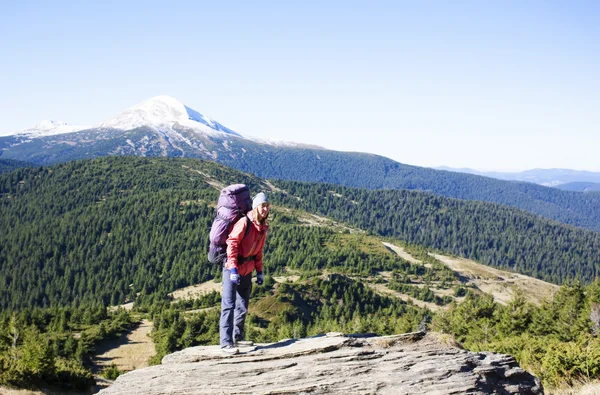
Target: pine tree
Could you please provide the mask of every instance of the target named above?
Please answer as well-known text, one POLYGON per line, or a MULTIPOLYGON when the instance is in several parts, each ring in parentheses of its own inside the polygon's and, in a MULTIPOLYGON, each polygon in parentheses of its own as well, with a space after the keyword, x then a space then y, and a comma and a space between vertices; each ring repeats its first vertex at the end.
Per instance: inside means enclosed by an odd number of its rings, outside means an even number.
POLYGON ((53 376, 55 365, 55 357, 49 343, 48 339, 40 333, 38 329, 34 326, 30 326, 24 333, 23 342, 21 349, 22 354, 19 361, 19 369, 25 373, 26 377, 35 378, 42 378, 46 376, 53 376))
POLYGON ((531 323, 533 307, 530 303, 527 302, 524 294, 521 289, 516 289, 509 303, 505 306, 498 310, 501 313, 498 321, 498 328, 501 334, 505 336, 513 336, 518 335, 526 331, 531 323))

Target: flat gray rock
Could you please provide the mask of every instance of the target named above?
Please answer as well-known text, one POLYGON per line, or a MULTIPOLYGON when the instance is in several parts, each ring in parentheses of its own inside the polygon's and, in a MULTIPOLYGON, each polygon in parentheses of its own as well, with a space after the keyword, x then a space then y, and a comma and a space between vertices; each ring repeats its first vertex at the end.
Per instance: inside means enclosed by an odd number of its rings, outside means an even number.
POLYGON ((442 344, 431 335, 418 332, 409 334, 381 337, 347 337, 340 334, 302 339, 292 339, 240 349, 240 354, 232 356, 223 353, 218 346, 192 347, 164 357, 161 365, 136 370, 119 377, 112 386, 102 390, 101 394, 332 394, 543 394, 543 389, 538 379, 520 368, 512 356, 492 353, 475 353, 442 344))

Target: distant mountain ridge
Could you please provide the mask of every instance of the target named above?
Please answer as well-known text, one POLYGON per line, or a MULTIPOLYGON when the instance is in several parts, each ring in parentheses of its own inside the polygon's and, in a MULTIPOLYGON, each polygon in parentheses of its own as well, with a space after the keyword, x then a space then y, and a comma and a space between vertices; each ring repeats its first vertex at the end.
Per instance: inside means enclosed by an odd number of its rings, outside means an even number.
POLYGON ((557 186, 568 183, 577 182, 585 182, 600 183, 600 172, 596 172, 566 169, 533 169, 520 172, 494 172, 480 171, 468 168, 453 168, 445 166, 441 166, 436 169, 442 170, 479 175, 503 180, 532 182, 540 185, 549 186, 557 186))
POLYGON ((267 142, 246 138, 168 96, 159 96, 145 101, 94 127, 70 133, 37 135, 31 134, 17 134, 0 138, 0 159, 16 159, 42 165, 111 155, 181 157, 209 159, 262 177, 302 181, 324 182, 362 188, 378 189, 385 188, 421 190, 459 199, 488 201, 516 207, 564 223, 600 231, 600 196, 553 189, 529 183, 516 183, 479 176, 407 165, 373 154, 335 151, 293 143, 267 142))
POLYGON ((60 134, 71 133, 89 128, 89 126, 75 125, 71 125, 65 122, 53 120, 45 120, 18 133, 20 136, 34 138, 47 136, 60 134))

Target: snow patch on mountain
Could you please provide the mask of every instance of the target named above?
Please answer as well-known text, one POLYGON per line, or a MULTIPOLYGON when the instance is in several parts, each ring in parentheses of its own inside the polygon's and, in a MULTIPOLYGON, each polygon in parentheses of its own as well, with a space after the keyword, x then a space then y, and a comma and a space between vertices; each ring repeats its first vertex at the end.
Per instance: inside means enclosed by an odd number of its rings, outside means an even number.
POLYGON ((204 115, 186 106, 175 98, 168 96, 156 96, 142 102, 127 109, 117 116, 101 123, 96 127, 103 128, 108 128, 124 130, 130 130, 142 127, 147 127, 161 131, 174 131, 177 125, 181 127, 208 134, 223 133, 240 137, 242 136, 204 115))
MULTIPOLYGON (((259 138, 243 136, 189 107, 171 96, 163 95, 153 97, 126 109, 116 116, 93 126, 77 126, 57 121, 44 121, 15 135, 19 137, 19 144, 27 143, 36 138, 88 130, 95 133, 96 137, 100 139, 109 139, 114 137, 112 130, 118 130, 127 131, 140 128, 152 130, 159 133, 165 140, 166 144, 180 144, 198 148, 201 142, 196 140, 196 135, 207 135, 216 137, 220 139, 235 137, 247 139, 256 143, 269 145, 275 147, 290 147, 314 149, 326 149, 319 146, 286 141, 267 140, 259 138)), ((228 149, 231 145, 231 141, 223 146, 228 149)), ((129 141, 125 144, 131 145, 129 141)))
POLYGON ((71 133, 87 129, 89 128, 89 126, 79 125, 71 125, 65 122, 52 120, 44 120, 38 124, 28 128, 16 134, 18 136, 22 136, 32 138, 37 138, 42 137, 62 134, 71 133))

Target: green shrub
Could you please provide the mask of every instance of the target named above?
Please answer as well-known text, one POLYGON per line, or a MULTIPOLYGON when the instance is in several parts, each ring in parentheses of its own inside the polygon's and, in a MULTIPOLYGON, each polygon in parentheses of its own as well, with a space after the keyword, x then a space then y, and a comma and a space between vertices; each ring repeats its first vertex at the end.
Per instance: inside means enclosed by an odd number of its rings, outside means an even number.
POLYGON ((117 366, 113 363, 110 366, 103 370, 102 375, 105 379, 110 380, 116 380, 117 376, 118 378, 123 372, 119 370, 117 366))

